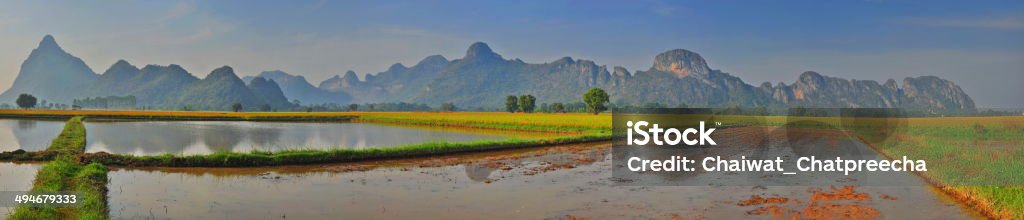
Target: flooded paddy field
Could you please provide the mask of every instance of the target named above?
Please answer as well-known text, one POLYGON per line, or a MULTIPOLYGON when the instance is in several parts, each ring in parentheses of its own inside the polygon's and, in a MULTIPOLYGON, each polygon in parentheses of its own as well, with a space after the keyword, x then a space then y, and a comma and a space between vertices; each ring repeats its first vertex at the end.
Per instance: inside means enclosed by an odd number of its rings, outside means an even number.
POLYGON ((65 121, 55 120, 19 119, 0 119, 0 152, 12 151, 20 149, 27 151, 38 151, 45 150, 49 145, 52 139, 56 137, 61 131, 65 125, 65 121))
MULTIPOLYGON (((18 163, 0 162, 0 192, 9 191, 28 191, 32 188, 32 184, 35 178, 37 172, 41 166, 41 164, 31 163, 18 163)), ((0 207, 0 219, 5 218, 10 212, 14 210, 14 207, 0 207)))
POLYGON ((358 123, 267 122, 225 121, 87 121, 86 126, 88 143, 86 149, 88 153, 103 152, 118 154, 145 155, 155 155, 168 153, 185 155, 206 154, 218 151, 249 152, 255 150, 273 151, 280 150, 319 149, 346 148, 357 149, 379 147, 388 147, 429 142, 457 142, 506 139, 515 137, 522 138, 553 137, 551 133, 495 131, 491 132, 452 128, 439 128, 358 123))
POLYGON ((109 197, 110 215, 114 218, 190 219, 199 218, 267 218, 328 219, 335 215, 353 218, 416 218, 434 216, 455 219, 503 218, 566 218, 577 217, 600 218, 713 218, 815 218, 828 217, 901 219, 914 218, 968 219, 978 216, 927 186, 845 186, 852 180, 844 179, 817 182, 812 186, 623 186, 612 177, 611 144, 607 142, 423 158, 340 164, 251 168, 157 168, 137 169, 117 168, 110 173, 109 197))

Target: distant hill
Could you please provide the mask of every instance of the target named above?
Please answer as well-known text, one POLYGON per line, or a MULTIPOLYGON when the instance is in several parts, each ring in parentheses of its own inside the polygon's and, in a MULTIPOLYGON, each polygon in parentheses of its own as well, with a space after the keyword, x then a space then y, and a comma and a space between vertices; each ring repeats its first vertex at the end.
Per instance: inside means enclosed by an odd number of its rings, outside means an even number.
POLYGON ((254 77, 238 78, 230 67, 219 68, 204 79, 199 79, 176 65, 163 66, 149 65, 139 69, 123 60, 117 62, 101 75, 96 75, 79 59, 64 52, 48 34, 24 63, 14 85, 0 96, 4 102, 13 103, 18 93, 30 93, 42 99, 65 102, 75 98, 95 96, 136 96, 142 105, 158 108, 173 109, 188 108, 227 110, 232 103, 241 103, 248 108, 269 105, 278 110, 296 107, 289 100, 299 100, 302 104, 404 102, 437 105, 451 101, 461 107, 500 108, 506 95, 533 94, 539 103, 577 102, 588 88, 599 87, 609 92, 613 103, 628 105, 659 103, 665 106, 718 107, 736 106, 751 107, 757 106, 776 107, 798 106, 813 107, 899 107, 939 111, 976 111, 974 101, 953 82, 932 76, 908 77, 898 84, 893 78, 884 83, 868 80, 851 80, 825 76, 813 71, 804 72, 791 85, 763 83, 756 87, 733 75, 711 68, 700 54, 682 49, 670 50, 655 56, 650 69, 632 72, 622 67, 609 67, 591 61, 565 57, 548 63, 530 64, 517 59, 506 59, 481 42, 473 43, 462 58, 451 60, 439 55, 428 56, 411 67, 396 63, 383 72, 366 75, 361 81, 353 71, 326 79, 315 87, 302 76, 288 74, 282 71, 265 71, 254 77))
POLYGON ((505 59, 485 44, 477 42, 470 46, 463 58, 449 61, 439 56, 430 56, 411 68, 397 63, 384 72, 366 76, 364 81, 359 81, 354 74, 328 79, 319 88, 348 92, 361 102, 398 102, 435 103, 452 102, 459 106, 477 106, 496 108, 502 106, 504 96, 518 94, 534 94, 540 103, 565 102, 578 102, 585 91, 593 87, 603 88, 610 93, 613 103, 633 105, 648 103, 659 103, 669 106, 721 107, 732 106, 878 107, 902 107, 942 111, 975 111, 974 102, 960 87, 949 81, 932 76, 906 77, 900 87, 891 78, 884 85, 872 80, 852 80, 823 76, 815 72, 805 72, 795 83, 774 85, 766 83, 756 88, 739 78, 718 70, 711 69, 699 54, 683 49, 670 50, 655 56, 651 69, 632 73, 621 67, 609 68, 590 61, 565 57, 548 63, 530 64, 517 59, 505 59))
POLYGON ((53 37, 47 35, 24 63, 14 85, 0 96, 4 102, 13 103, 19 93, 28 93, 48 102, 69 103, 74 99, 82 99, 88 97, 115 96, 135 96, 137 100, 137 107, 145 107, 165 109, 183 109, 228 110, 233 103, 240 103, 247 109, 254 110, 258 107, 266 104, 276 109, 290 109, 294 107, 281 93, 276 83, 268 81, 255 84, 251 88, 238 78, 230 67, 219 68, 203 79, 199 79, 179 66, 173 64, 168 66, 148 65, 140 69, 123 60, 117 61, 101 75, 97 75, 78 58, 67 53, 57 45, 53 37))
POLYGON ((19 72, 12 86, 0 95, 0 99, 13 104, 17 96, 23 93, 33 94, 37 97, 43 97, 52 102, 58 102, 69 103, 75 96, 88 87, 99 78, 94 71, 87 66, 82 60, 64 51, 56 42, 52 36, 46 35, 39 44, 37 48, 32 51, 29 56, 22 64, 19 72))
POLYGON ((277 83, 288 100, 299 100, 301 104, 314 104, 337 103, 349 103, 351 99, 348 94, 341 92, 333 92, 316 88, 306 80, 303 76, 291 75, 285 72, 278 70, 273 71, 266 71, 259 74, 255 77, 251 76, 247 76, 242 78, 244 82, 252 82, 253 79, 260 77, 271 80, 277 83))

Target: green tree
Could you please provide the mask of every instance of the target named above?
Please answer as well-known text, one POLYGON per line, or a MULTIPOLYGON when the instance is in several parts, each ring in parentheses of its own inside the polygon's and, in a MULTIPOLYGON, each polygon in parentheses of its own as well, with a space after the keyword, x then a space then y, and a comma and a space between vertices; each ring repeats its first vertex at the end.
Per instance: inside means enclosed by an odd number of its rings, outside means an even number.
POLYGON ((239 112, 241 111, 243 107, 242 104, 238 103, 233 103, 231 107, 234 112, 239 112))
POLYGON ((357 111, 358 109, 358 104, 350 104, 348 107, 349 111, 357 111))
POLYGON ((604 104, 609 102, 609 95, 603 90, 599 88, 591 88, 583 95, 584 102, 587 106, 588 111, 596 115, 601 112, 606 110, 607 108, 604 104))
POLYGON ((520 111, 526 113, 532 113, 535 109, 536 105, 535 104, 536 99, 534 96, 530 95, 523 95, 518 98, 518 105, 520 111))
POLYGON ((37 102, 37 98, 29 94, 20 94, 16 101, 16 104, 20 107, 24 109, 27 109, 35 107, 37 102))
POLYGON ((506 106, 506 111, 513 113, 517 111, 519 107, 518 106, 518 99, 515 95, 510 95, 506 97, 505 108, 506 106))
POLYGON ((266 112, 270 112, 272 109, 272 107, 268 104, 264 104, 260 106, 261 111, 266 112))
POLYGON ((17 106, 28 109, 36 106, 36 96, 33 96, 29 94, 19 94, 21 95, 17 95, 17 100, 14 102, 17 102, 17 106))
POLYGON ((449 102, 450 103, 445 103, 441 104, 441 109, 444 111, 455 111, 456 109, 455 105, 454 104, 449 102))
POLYGON ((563 103, 557 102, 558 103, 553 103, 550 108, 552 112, 561 113, 565 113, 565 107, 563 103))

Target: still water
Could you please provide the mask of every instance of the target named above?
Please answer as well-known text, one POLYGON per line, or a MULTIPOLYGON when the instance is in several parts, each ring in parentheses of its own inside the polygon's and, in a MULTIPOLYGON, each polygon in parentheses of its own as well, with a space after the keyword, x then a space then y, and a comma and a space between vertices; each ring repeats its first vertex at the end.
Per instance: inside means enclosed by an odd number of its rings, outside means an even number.
POLYGON ((503 139, 520 136, 515 133, 485 133, 464 131, 456 129, 415 127, 358 123, 257 122, 195 121, 90 121, 86 123, 87 135, 87 152, 103 152, 119 154, 146 155, 154 155, 167 153, 189 155, 210 153, 220 151, 249 152, 253 150, 277 151, 278 150, 347 148, 355 149, 396 146, 438 141, 456 142, 503 139))
MULTIPOLYGON (((41 165, 39 164, 25 164, 4 162, 0 162, 0 192, 9 191, 26 191, 30 190, 38 170, 41 165)), ((0 206, 0 219, 4 219, 10 212, 14 210, 14 207, 4 207, 0 206)))
POLYGON ((0 119, 0 152, 21 149, 27 151, 36 151, 45 150, 53 139, 58 136, 66 123, 63 121, 40 120, 24 119, 0 119))

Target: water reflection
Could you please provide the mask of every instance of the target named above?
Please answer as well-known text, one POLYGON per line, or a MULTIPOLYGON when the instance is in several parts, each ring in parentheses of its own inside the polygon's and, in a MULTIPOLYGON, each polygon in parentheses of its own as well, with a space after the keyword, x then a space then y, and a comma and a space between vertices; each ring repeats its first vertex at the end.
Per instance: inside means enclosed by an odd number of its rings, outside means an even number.
POLYGON ((64 121, 39 120, 21 119, 0 119, 0 152, 21 149, 27 151, 36 151, 45 150, 49 144, 61 131, 65 123, 64 121))
MULTIPOLYGON (((39 164, 29 164, 7 163, 0 163, 0 192, 5 191, 27 191, 31 189, 34 178, 40 166, 39 164)), ((14 208, 12 207, 0 207, 0 218, 5 218, 14 208)))
POLYGON ((248 152, 254 150, 316 149, 349 148, 355 149, 396 146, 435 141, 462 142, 467 141, 504 139, 519 136, 513 133, 472 133, 454 129, 431 129, 416 127, 355 123, 313 123, 190 121, 91 121, 86 123, 88 144, 86 151, 141 155, 151 155, 167 153, 176 154, 205 154, 218 151, 248 152))

